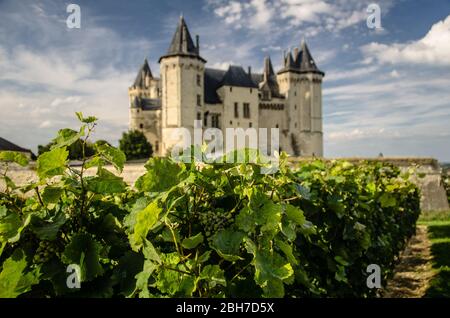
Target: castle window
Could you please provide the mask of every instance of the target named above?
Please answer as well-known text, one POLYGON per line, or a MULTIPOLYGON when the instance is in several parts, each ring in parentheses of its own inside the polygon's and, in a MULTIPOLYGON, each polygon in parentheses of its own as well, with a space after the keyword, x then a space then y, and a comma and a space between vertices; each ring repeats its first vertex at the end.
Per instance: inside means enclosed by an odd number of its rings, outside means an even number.
POLYGON ((234 124, 232 123, 234 122, 230 121, 230 125, 234 124))
POLYGON ((295 104, 294 109, 297 110, 297 105, 296 106, 295 104))
POLYGON ((155 141, 155 151, 158 152, 159 150, 159 142, 157 141, 155 141))
POLYGON ((207 113, 204 114, 204 120, 203 118, 204 122, 205 123, 203 123, 205 127, 206 127, 208 123, 207 122, 207 113))
POLYGON ((232 87, 230 87, 230 92, 232 92, 232 87))
POLYGON ((219 128, 219 115, 217 114, 212 114, 211 117, 211 126, 214 128, 219 128))
POLYGON ((236 101, 234 104, 234 117, 237 118, 239 117, 238 107, 238 103, 236 101))
POLYGON ((279 126, 280 125, 276 124, 276 128, 279 128, 279 126))
POLYGON ((251 87, 250 90, 250 95, 252 93, 253 89, 251 87))
POLYGON ((243 107, 244 118, 250 118, 250 105, 249 103, 245 103, 244 102, 243 107))
POLYGON ((201 113, 199 112, 197 112, 197 120, 201 120, 201 113))
POLYGON ((139 125, 140 129, 143 129, 143 124, 142 123, 139 125))
POLYGON ((197 97, 197 106, 201 106, 202 105, 201 102, 201 95, 198 94, 197 97))
POLYGON ((252 128, 252 122, 250 122, 249 125, 250 128, 252 128))
POLYGON ((197 80, 197 86, 201 86, 201 76, 199 75, 198 74, 196 78, 197 80))

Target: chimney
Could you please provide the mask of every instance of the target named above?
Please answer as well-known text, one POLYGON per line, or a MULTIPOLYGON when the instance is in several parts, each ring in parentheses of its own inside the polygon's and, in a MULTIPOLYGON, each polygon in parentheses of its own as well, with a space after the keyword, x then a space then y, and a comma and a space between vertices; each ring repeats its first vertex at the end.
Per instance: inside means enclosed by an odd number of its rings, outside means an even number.
POLYGON ((251 76, 251 66, 248 66, 248 75, 251 76))
POLYGON ((197 54, 200 54, 199 39, 199 35, 196 35, 196 42, 197 54))

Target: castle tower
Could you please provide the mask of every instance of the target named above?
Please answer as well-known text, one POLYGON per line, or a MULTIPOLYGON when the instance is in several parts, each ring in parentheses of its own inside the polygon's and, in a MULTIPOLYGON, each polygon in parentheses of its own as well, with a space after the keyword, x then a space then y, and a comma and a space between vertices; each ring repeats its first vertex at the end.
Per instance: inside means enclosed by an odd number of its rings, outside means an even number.
POLYGON ((135 130, 142 131, 152 146, 155 155, 160 155, 160 149, 159 145, 161 136, 160 127, 161 106, 160 101, 160 84, 159 79, 155 78, 152 73, 149 65, 147 59, 145 59, 143 64, 139 70, 135 80, 132 86, 128 90, 130 102, 129 117, 130 121, 129 126, 130 130, 135 130))
POLYGON ((282 149, 295 156, 300 156, 299 133, 299 122, 298 120, 300 112, 300 102, 299 98, 300 94, 299 84, 299 70, 290 51, 288 54, 283 54, 283 67, 277 74, 277 80, 279 87, 280 94, 284 95, 286 102, 286 117, 284 125, 289 133, 288 135, 281 139, 282 149))
POLYGON ((204 71, 206 61, 200 56, 199 47, 199 40, 198 35, 195 46, 194 44, 185 21, 181 16, 178 25, 167 53, 159 59, 162 89, 162 114, 161 118, 162 136, 162 154, 166 154, 178 141, 172 138, 174 129, 182 127, 189 129, 193 137, 194 120, 202 120, 202 116, 204 107, 204 71))
POLYGON ((300 150, 302 156, 323 156, 323 138, 322 115, 322 80, 324 73, 318 69, 305 41, 303 39, 301 46, 297 63, 298 63, 300 74, 299 82, 300 86, 300 105, 301 105, 299 117, 300 126, 299 127, 300 150))

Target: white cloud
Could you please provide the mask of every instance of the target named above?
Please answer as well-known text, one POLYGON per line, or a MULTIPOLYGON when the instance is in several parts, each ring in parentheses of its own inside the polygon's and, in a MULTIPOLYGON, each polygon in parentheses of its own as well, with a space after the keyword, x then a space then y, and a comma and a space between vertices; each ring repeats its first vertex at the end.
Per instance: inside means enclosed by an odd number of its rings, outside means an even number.
POLYGON ((212 63, 210 66, 208 63, 208 67, 214 68, 215 69, 226 70, 228 69, 230 65, 234 65, 236 64, 232 62, 234 61, 229 61, 227 62, 220 62, 212 63))
POLYGON ((76 104, 80 103, 81 99, 81 97, 79 96, 68 96, 70 97, 62 98, 58 98, 54 99, 50 105, 53 107, 57 107, 61 105, 70 104, 76 104))
MULTIPOLYGON (((14 25, 11 32, 0 32, 0 84, 2 88, 0 95, 0 102, 2 113, 0 120, 0 136, 7 138, 21 136, 20 145, 33 149, 38 144, 44 144, 54 136, 56 129, 77 126, 74 111, 80 111, 100 118, 100 124, 94 137, 108 140, 114 143, 128 126, 128 99, 127 88, 131 83, 140 64, 151 46, 150 42, 140 39, 134 40, 129 38, 125 39, 110 29, 101 27, 90 21, 89 27, 75 31, 66 29, 60 17, 51 14, 51 8, 41 5, 33 9, 38 13, 24 20, 22 16, 0 12, 0 30, 6 25, 14 25), (38 45, 31 43, 21 43, 22 34, 43 34, 38 45), (123 60, 135 61, 136 68, 127 69, 123 67, 123 60)), ((17 12, 27 12, 27 6, 20 3, 13 3, 17 12)))
POLYGON ((344 70, 336 69, 327 71, 326 78, 326 82, 330 81, 345 80, 353 79, 365 76, 369 77, 372 73, 378 70, 380 68, 377 66, 370 66, 366 67, 357 68, 349 70, 344 70))
MULTIPOLYGON (((209 0, 208 2, 217 16, 223 19, 224 22, 234 27, 239 29, 244 27, 250 29, 256 30, 269 28, 273 31, 277 29, 286 31, 296 27, 302 26, 304 34, 310 37, 315 36, 323 31, 334 32, 338 32, 349 27, 360 24, 365 27, 365 23, 361 24, 367 17, 366 7, 373 1, 367 0, 355 0, 343 1, 321 0, 252 0, 243 4, 238 3, 235 1, 228 2, 223 0, 209 0)), ((383 14, 387 13, 392 6, 393 0, 379 0, 378 3, 383 9, 383 14)))
POLYGON ((315 22, 320 21, 320 15, 326 14, 327 16, 333 12, 333 7, 325 1, 309 0, 282 0, 280 8, 281 14, 283 18, 290 18, 291 25, 298 26, 306 22, 315 22))
POLYGON ((427 34, 421 39, 407 43, 383 44, 373 42, 362 47, 362 51, 368 59, 375 59, 381 63, 389 63, 393 64, 400 63, 409 63, 431 65, 450 66, 450 14, 445 20, 440 21, 433 25, 427 34))
POLYGON ((400 76, 401 75, 397 72, 398 71, 394 69, 391 73, 390 71, 390 76, 394 78, 399 78, 400 76))

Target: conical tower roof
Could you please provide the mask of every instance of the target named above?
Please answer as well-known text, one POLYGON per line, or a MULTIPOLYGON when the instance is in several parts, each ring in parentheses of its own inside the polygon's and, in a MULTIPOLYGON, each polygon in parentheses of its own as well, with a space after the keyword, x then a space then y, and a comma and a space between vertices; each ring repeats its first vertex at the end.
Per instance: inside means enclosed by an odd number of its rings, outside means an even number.
POLYGON ((146 58, 144 61, 143 65, 142 65, 134 82, 133 86, 144 87, 145 85, 145 79, 147 76, 151 78, 153 78, 153 76, 150 67, 146 58))
POLYGON ((301 59, 299 65, 300 68, 300 72, 304 72, 305 73, 309 72, 325 74, 323 72, 319 70, 312 56, 306 43, 307 42, 303 40, 301 46, 301 59))
POLYGON ((290 71, 298 72, 299 71, 295 64, 293 57, 290 51, 289 51, 287 55, 284 56, 284 65, 282 69, 278 72, 279 74, 282 73, 290 71))
POLYGON ((182 15, 180 19, 168 50, 166 54, 160 58, 160 62, 163 57, 178 56, 188 56, 197 57, 204 61, 199 55, 199 47, 196 46, 193 41, 186 23, 182 15))

